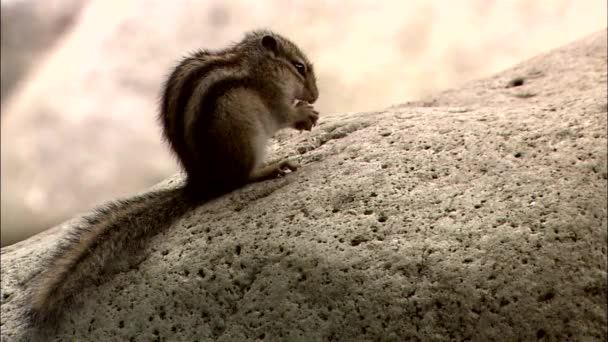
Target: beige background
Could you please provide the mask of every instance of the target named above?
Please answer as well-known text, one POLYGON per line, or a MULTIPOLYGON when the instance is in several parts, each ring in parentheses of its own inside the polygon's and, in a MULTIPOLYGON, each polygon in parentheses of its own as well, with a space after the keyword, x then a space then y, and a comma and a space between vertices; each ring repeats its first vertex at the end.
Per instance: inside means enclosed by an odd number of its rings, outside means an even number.
POLYGON ((175 164, 160 140, 154 116, 160 83, 180 55, 199 47, 220 47, 242 35, 243 31, 256 27, 270 27, 288 36, 301 45, 316 65, 321 93, 317 106, 324 115, 339 112, 362 112, 418 98, 500 70, 529 57, 606 27, 606 1, 531 1, 450 1, 446 0, 412 1, 186 1, 138 0, 128 1, 88 0, 75 5, 75 0, 1 1, 3 10, 18 3, 31 20, 14 20, 9 32, 3 22, 3 88, 6 76, 4 70, 18 64, 20 70, 10 88, 2 91, 2 246, 14 242, 107 200, 142 190, 176 171, 175 164), (8 31, 20 52, 10 57, 21 63, 5 64, 7 35, 8 31), (35 41, 49 27, 56 28, 56 33, 35 41), (23 48, 23 41, 36 43, 23 48))

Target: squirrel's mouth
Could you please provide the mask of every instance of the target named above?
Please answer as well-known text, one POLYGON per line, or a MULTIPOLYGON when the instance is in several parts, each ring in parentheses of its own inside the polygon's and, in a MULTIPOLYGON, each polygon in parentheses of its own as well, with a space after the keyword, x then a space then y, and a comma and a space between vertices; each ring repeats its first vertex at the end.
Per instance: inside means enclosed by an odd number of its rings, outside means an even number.
POLYGON ((303 102, 305 102, 309 104, 312 104, 317 100, 318 96, 318 92, 314 89, 310 89, 307 87, 304 88, 299 90, 291 94, 294 103, 303 102))
POLYGON ((311 93, 310 93, 303 96, 302 97, 300 100, 306 102, 310 104, 312 104, 317 100, 317 96, 311 93))

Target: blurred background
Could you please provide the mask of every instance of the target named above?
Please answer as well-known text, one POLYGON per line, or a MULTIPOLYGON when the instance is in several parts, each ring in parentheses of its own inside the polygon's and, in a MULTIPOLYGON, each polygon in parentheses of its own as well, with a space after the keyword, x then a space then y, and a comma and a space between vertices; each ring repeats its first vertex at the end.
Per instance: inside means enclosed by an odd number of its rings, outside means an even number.
POLYGON ((158 97, 161 83, 181 56, 199 47, 218 48, 239 39, 246 30, 261 27, 274 29, 297 42, 315 63, 321 95, 316 107, 325 115, 337 112, 364 112, 419 98, 501 70, 537 54, 607 27, 607 4, 605 0, 452 0, 388 1, 355 0, 343 1, 233 0, 229 1, 193 0, 1 0, 1 242, 3 246, 23 239, 110 199, 140 191, 178 171, 176 163, 162 143, 156 120, 158 97))

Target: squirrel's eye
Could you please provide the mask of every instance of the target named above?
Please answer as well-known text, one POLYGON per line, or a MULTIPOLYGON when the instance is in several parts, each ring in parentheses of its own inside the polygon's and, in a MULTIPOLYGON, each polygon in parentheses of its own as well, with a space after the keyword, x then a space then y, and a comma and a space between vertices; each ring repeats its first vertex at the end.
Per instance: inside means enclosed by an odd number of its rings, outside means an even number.
POLYGON ((293 61, 292 63, 298 72, 299 73, 303 76, 305 76, 305 66, 301 63, 293 61))

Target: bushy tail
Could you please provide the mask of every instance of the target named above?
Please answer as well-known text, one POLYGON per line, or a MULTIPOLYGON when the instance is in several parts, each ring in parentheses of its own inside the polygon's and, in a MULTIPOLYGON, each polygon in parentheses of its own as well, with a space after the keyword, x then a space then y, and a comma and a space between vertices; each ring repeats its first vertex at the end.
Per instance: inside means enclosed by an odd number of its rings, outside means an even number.
POLYGON ((49 259, 48 264, 43 266, 43 272, 34 280, 28 300, 27 317, 37 327, 53 325, 78 292, 84 287, 99 282, 105 273, 110 273, 118 267, 123 266, 128 257, 142 250, 146 241, 159 231, 170 226, 172 222, 194 206, 194 201, 189 200, 182 188, 147 193, 143 195, 110 203, 98 209, 92 214, 85 218, 85 222, 68 233, 68 237, 57 248, 49 259))

